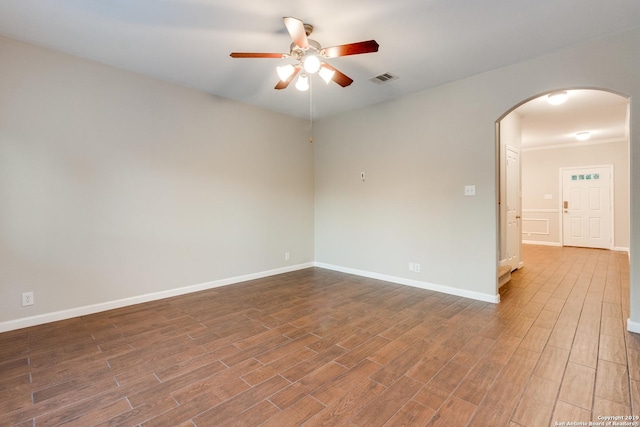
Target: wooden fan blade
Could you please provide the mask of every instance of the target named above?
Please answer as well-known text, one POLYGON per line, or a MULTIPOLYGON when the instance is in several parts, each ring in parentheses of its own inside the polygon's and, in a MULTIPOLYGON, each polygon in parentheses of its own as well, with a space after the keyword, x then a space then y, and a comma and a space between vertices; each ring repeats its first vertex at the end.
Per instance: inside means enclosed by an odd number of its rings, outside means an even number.
POLYGON ((370 41, 365 41, 348 44, 325 48, 321 50, 321 55, 327 58, 331 58, 351 55, 367 53, 377 52, 379 47, 378 43, 374 40, 368 40, 370 41))
POLYGON ((305 49, 309 47, 308 41, 305 28, 303 22, 297 18, 289 17, 283 17, 284 24, 288 31, 294 43, 299 47, 305 49))
POLYGON ((349 86, 353 81, 353 79, 352 79, 341 72, 334 67, 324 62, 322 66, 331 70, 334 71, 334 76, 333 74, 332 80, 338 84, 343 87, 349 86))
POLYGON ((272 58, 281 59, 287 56, 286 54, 278 53, 260 53, 238 52, 233 52, 229 55, 233 58, 272 58))
POLYGON ((290 75, 286 81, 279 80, 277 84, 274 88, 274 89, 279 90, 287 88, 288 86, 293 80, 300 70, 301 69, 297 67, 293 70, 295 71, 290 75))

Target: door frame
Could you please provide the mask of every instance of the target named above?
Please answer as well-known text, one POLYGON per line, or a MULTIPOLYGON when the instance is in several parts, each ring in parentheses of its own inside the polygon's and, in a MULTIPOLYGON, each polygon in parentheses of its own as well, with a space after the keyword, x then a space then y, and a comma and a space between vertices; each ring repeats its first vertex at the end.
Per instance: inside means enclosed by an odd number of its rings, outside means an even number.
POLYGON ((506 240, 505 242, 507 251, 506 256, 506 264, 512 268, 512 271, 522 268, 524 265, 521 254, 522 250, 522 194, 521 149, 505 143, 505 201, 507 205, 505 209, 507 225, 506 230, 506 240), (508 224, 508 220, 509 204, 508 206, 510 184, 509 186, 508 163, 508 152, 510 151, 518 155, 517 168, 518 180, 516 189, 518 202, 517 200, 516 214, 517 230, 518 252, 515 266, 510 263, 508 249, 510 248, 509 243, 511 236, 510 236, 508 224))

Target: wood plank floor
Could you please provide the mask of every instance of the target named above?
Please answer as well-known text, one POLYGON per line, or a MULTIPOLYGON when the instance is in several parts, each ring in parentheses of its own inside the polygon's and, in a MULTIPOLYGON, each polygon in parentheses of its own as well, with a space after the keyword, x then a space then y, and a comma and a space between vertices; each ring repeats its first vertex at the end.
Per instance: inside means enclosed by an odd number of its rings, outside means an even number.
POLYGON ((597 420, 599 416, 640 415, 640 336, 625 331, 629 305, 628 255, 602 250, 524 246, 524 265, 501 290, 502 302, 497 305, 319 269, 311 269, 30 328, 0 334, 0 426, 258 426, 420 426, 543 426, 566 422, 597 420))

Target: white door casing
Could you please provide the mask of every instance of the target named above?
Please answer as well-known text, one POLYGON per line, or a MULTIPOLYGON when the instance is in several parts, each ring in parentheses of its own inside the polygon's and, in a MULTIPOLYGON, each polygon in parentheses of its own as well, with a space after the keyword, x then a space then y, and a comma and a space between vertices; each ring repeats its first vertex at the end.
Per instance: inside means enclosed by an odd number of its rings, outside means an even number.
POLYGON ((507 145, 505 154, 506 164, 506 214, 507 222, 506 231, 507 235, 506 242, 506 262, 510 266, 512 271, 521 267, 521 244, 522 240, 521 219, 521 189, 520 154, 518 149, 507 145))
POLYGON ((612 185, 613 165, 571 168, 561 168, 562 214, 563 245, 594 248, 611 249, 613 245, 613 205, 612 200, 613 192, 612 185))

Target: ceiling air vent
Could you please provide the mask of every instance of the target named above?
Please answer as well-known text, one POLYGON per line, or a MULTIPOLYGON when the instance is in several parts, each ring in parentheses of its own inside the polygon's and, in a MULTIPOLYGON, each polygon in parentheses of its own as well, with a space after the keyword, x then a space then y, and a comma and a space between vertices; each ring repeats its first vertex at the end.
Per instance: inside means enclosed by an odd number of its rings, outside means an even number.
POLYGON ((392 75, 393 74, 387 72, 374 77, 370 78, 371 81, 377 84, 385 84, 390 82, 391 81, 398 79, 398 76, 392 75))

